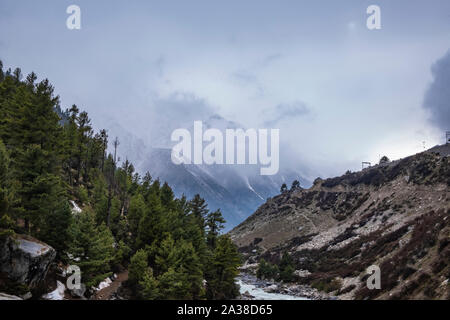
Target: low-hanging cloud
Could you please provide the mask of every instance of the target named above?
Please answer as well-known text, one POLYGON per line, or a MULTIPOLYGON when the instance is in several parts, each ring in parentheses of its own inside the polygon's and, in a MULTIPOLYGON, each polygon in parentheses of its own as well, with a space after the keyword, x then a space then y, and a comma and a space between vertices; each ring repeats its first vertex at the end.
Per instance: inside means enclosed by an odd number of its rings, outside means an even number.
POLYGON ((299 101, 294 101, 296 102, 285 104, 280 104, 275 107, 276 108, 269 113, 270 119, 264 122, 266 126, 272 126, 278 123, 283 120, 289 120, 298 117, 302 116, 309 115, 311 112, 310 108, 304 103, 299 101))
POLYGON ((431 71, 433 76, 433 80, 425 95, 423 107, 430 112, 430 120, 434 125, 443 130, 450 130, 450 51, 449 51, 431 67, 431 71))

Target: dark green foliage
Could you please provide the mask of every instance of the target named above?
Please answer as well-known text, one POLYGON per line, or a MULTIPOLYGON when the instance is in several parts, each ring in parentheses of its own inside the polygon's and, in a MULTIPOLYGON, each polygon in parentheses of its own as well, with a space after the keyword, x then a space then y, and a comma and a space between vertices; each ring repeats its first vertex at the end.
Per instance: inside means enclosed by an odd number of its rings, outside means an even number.
POLYGON ((196 194, 190 203, 190 207, 191 213, 196 220, 199 226, 203 228, 204 226, 205 219, 209 211, 207 207, 206 201, 202 198, 201 198, 199 194, 196 194))
POLYGON ((71 240, 71 236, 69 230, 72 223, 72 213, 68 202, 69 201, 65 200, 60 202, 60 204, 48 212, 47 216, 47 220, 43 227, 39 232, 41 240, 47 243, 57 250, 57 252, 60 256, 65 250, 66 252, 67 247, 71 240))
POLYGON ((172 268, 169 268, 168 271, 161 275, 158 280, 159 282, 159 288, 160 296, 166 299, 173 300, 177 300, 186 299, 189 293, 189 285, 188 280, 186 274, 178 272, 172 268))
POLYGON ((289 282, 293 281, 295 268, 294 265, 292 258, 289 254, 290 253, 285 252, 283 255, 279 265, 279 278, 280 280, 285 282, 289 282))
POLYGON ((160 298, 160 297, 164 298, 166 297, 161 296, 160 292, 159 291, 159 285, 158 281, 154 278, 153 273, 151 269, 148 269, 143 275, 142 279, 139 281, 140 291, 140 296, 142 299, 149 300, 154 300, 160 298))
POLYGON ((148 257, 146 251, 142 249, 139 249, 131 258, 131 260, 129 268, 129 278, 128 280, 131 285, 134 286, 138 285, 140 281, 142 281, 146 272, 148 268, 148 257))
POLYGON ((314 281, 311 285, 312 287, 318 289, 316 290, 323 291, 329 293, 335 291, 340 290, 342 286, 342 282, 340 280, 336 279, 321 279, 323 280, 318 280, 314 281))
POLYGON ((113 272, 120 272, 129 267, 129 278, 128 285, 135 297, 143 299, 204 299, 207 295, 203 279, 209 280, 209 298, 234 298, 238 294, 234 281, 240 260, 235 247, 228 238, 219 235, 225 221, 219 210, 212 212, 208 210, 206 201, 197 194, 190 202, 184 196, 177 200, 168 183, 153 179, 147 172, 142 179, 128 159, 120 163, 117 158, 118 138, 114 140, 114 149, 109 154, 107 148, 109 138, 106 130, 95 133, 89 115, 74 105, 63 111, 48 80, 37 82, 37 77, 33 72, 23 80, 20 69, 4 72, 0 61, 0 236, 6 236, 15 232, 28 233, 48 243, 57 250, 58 258, 64 262, 77 265, 81 268, 83 282, 89 287, 97 284, 113 272), (70 208, 69 200, 75 201, 82 209, 81 213, 70 208))
POLYGON ((290 190, 292 191, 300 189, 300 184, 299 180, 294 180, 292 183, 291 188, 290 190))
POLYGON ((0 140, 0 238, 6 236, 13 234, 14 222, 11 217, 12 213, 12 207, 14 199, 14 195, 12 190, 11 181, 8 172, 10 160, 6 149, 1 139, 0 140))
POLYGON ((72 242, 69 249, 71 263, 80 266, 82 273, 82 280, 89 286, 96 285, 107 276, 110 275, 111 269, 110 264, 113 259, 114 249, 114 239, 110 231, 105 224, 98 226, 96 225, 93 212, 84 209, 83 212, 76 216, 70 230, 72 242))
POLYGON ((266 262, 265 259, 261 259, 259 263, 258 269, 257 272, 257 277, 260 279, 277 279, 279 274, 279 270, 277 265, 266 262))
POLYGON ((226 235, 222 235, 217 240, 217 245, 212 254, 212 256, 206 272, 207 290, 207 297, 210 299, 230 299, 235 297, 238 293, 238 289, 234 279, 235 279, 238 274, 238 270, 237 268, 240 264, 240 256, 235 245, 232 242, 230 238, 226 235))
POLYGON ((206 218, 207 238, 207 242, 210 248, 214 248, 216 244, 216 240, 218 236, 220 231, 224 228, 225 220, 222 215, 220 208, 219 210, 212 212, 209 213, 206 218))

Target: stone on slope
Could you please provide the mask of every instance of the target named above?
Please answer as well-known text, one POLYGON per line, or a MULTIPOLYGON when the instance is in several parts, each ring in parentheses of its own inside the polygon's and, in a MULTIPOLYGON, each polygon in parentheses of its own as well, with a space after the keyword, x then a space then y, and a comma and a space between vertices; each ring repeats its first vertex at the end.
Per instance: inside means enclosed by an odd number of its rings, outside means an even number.
POLYGON ((16 235, 14 238, 10 237, 0 242, 0 272, 4 274, 12 281, 27 285, 31 288, 35 288, 45 277, 48 271, 50 265, 53 261, 56 255, 56 251, 48 245, 38 240, 28 236, 16 235))

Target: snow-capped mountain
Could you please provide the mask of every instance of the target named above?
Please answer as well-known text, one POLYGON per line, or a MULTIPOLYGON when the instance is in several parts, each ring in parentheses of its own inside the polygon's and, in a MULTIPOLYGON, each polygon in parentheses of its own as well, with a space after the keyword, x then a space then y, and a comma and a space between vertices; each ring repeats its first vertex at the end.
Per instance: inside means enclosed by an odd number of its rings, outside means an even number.
POLYGON ((269 198, 279 193, 280 187, 285 181, 289 185, 293 180, 298 179, 310 184, 293 171, 285 171, 275 176, 259 176, 259 167, 254 166, 216 165, 187 165, 183 164, 177 165, 173 164, 170 155, 172 150, 157 148, 151 150, 142 166, 151 173, 153 177, 169 183, 177 196, 184 194, 190 199, 197 193, 207 200, 210 209, 214 210, 220 208, 227 222, 227 229, 236 225, 244 220, 269 198))
MULTIPOLYGON (((278 174, 271 176, 260 176, 260 165, 205 165, 185 164, 175 165, 171 159, 171 147, 148 147, 144 141, 126 130, 117 123, 113 123, 108 126, 110 141, 114 141, 114 137, 119 137, 120 143, 118 153, 121 160, 126 160, 122 155, 126 155, 142 175, 148 171, 154 179, 159 178, 162 182, 166 180, 173 189, 176 196, 186 195, 188 199, 198 193, 206 200, 211 211, 220 208, 227 222, 226 231, 243 221, 270 197, 279 194, 281 185, 285 182, 289 187, 293 180, 298 179, 303 186, 308 186, 312 183, 297 172, 280 167, 278 174)), ((224 119, 217 115, 213 115, 203 122, 205 128, 216 128, 220 130, 240 127, 235 123, 224 119)), ((158 143, 153 144, 161 145, 162 139, 158 139, 158 143)), ((165 133, 164 138, 167 134, 170 138, 170 133, 165 133)))

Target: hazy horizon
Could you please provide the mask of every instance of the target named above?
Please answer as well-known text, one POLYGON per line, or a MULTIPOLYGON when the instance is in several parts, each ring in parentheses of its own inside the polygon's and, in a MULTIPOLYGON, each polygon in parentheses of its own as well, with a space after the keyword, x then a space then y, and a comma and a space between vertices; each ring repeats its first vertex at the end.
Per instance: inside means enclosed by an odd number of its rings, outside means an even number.
POLYGON ((5 0, 0 3, 0 56, 6 68, 21 67, 23 73, 36 72, 40 79, 48 78, 55 87, 55 93, 61 96, 61 108, 68 108, 73 104, 89 112, 96 129, 107 128, 113 135, 130 134, 149 146, 165 146, 173 129, 192 126, 194 120, 206 120, 215 114, 248 128, 280 128, 280 160, 285 168, 304 171, 309 175, 326 177, 361 168, 361 161, 377 162, 380 156, 385 155, 392 159, 403 157, 444 142, 445 131, 450 129, 450 56, 449 52, 450 20, 450 1, 347 1, 341 4, 334 1, 245 1, 212 2, 208 1, 178 2, 137 1, 130 3, 115 1, 70 1, 46 2, 5 0), (366 26, 366 7, 375 3, 381 7, 382 30, 368 30, 366 26), (81 7, 81 30, 68 30, 65 25, 67 17, 66 9, 71 3, 81 7))

